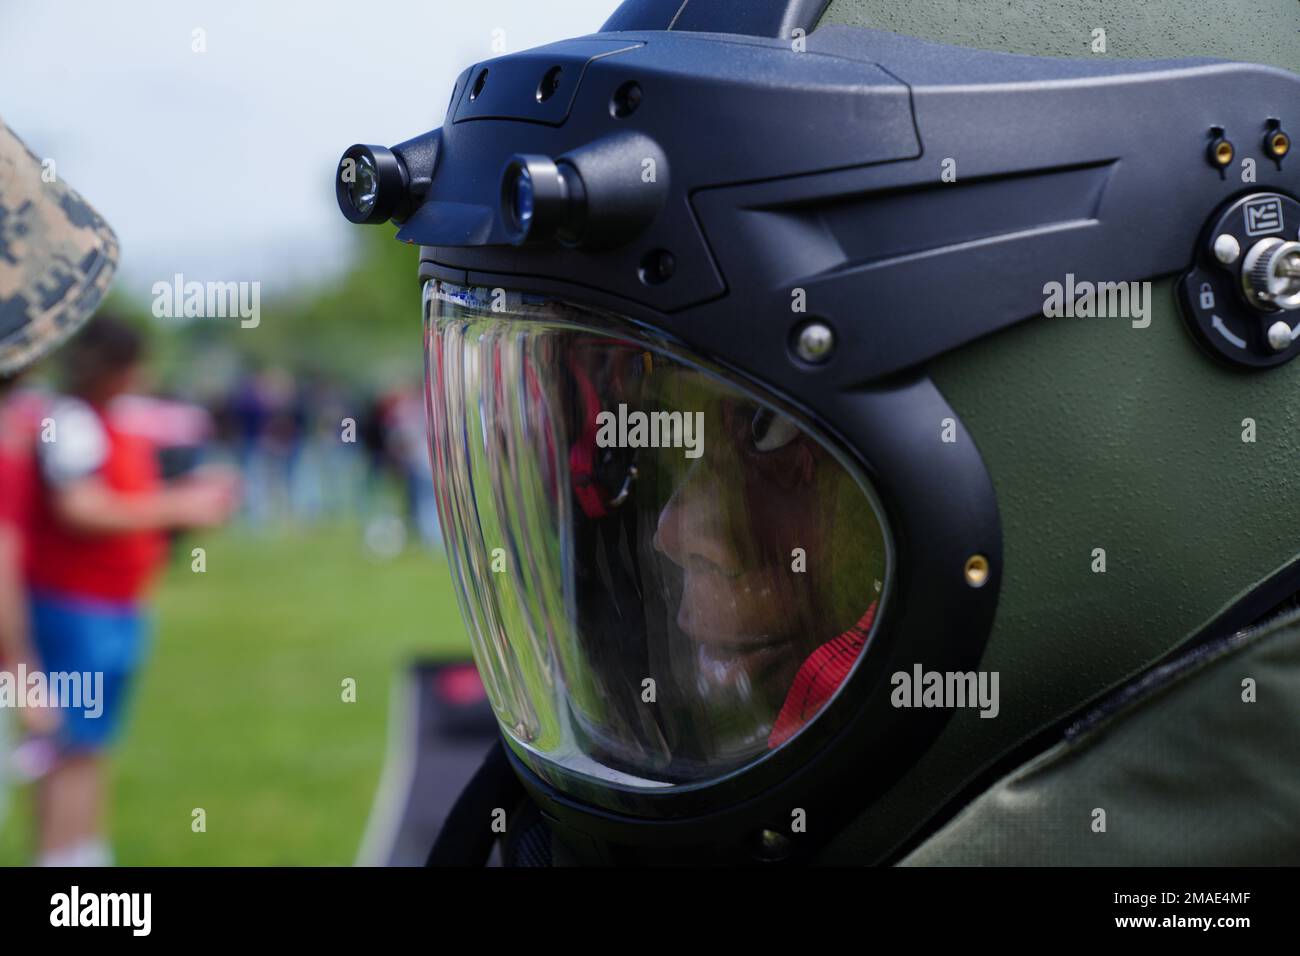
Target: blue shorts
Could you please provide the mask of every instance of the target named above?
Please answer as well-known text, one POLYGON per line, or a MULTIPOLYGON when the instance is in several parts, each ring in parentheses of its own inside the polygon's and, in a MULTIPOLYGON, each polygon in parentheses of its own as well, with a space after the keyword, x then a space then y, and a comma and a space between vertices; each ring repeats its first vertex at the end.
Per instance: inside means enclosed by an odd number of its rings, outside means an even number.
POLYGON ((58 744, 66 751, 103 749, 117 739, 134 675, 144 657, 148 641, 148 620, 140 607, 133 603, 122 604, 41 592, 30 597, 31 623, 35 647, 45 674, 80 674, 85 688, 80 707, 62 707, 58 744))

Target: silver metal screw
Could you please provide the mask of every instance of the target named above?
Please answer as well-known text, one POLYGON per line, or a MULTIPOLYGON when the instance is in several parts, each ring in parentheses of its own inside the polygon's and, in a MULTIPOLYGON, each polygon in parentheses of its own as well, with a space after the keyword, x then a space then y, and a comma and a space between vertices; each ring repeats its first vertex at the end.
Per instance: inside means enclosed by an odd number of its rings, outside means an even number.
POLYGON ((830 327, 821 322, 813 321, 804 326, 799 334, 796 346, 796 353, 798 357, 807 362, 814 363, 825 361, 833 350, 834 346, 834 334, 830 327))

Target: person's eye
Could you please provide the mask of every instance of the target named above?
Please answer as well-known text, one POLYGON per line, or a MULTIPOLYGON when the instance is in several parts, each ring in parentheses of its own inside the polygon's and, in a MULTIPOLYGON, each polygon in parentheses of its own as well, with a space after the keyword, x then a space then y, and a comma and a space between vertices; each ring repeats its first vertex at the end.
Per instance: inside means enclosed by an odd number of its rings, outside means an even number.
POLYGON ((798 427, 793 421, 767 408, 761 408, 753 416, 750 426, 751 437, 755 450, 761 452, 772 452, 785 446, 799 436, 800 432, 798 427))

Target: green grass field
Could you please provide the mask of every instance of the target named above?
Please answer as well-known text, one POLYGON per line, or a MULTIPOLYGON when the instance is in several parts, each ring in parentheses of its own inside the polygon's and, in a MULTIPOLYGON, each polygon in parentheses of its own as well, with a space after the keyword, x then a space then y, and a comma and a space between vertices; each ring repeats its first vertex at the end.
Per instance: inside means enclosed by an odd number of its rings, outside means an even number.
MULTIPOLYGON (((323 532, 281 532, 264 536, 236 530, 210 539, 188 538, 159 588, 153 651, 138 686, 125 736, 113 759, 113 845, 120 865, 346 865, 354 861, 384 756, 389 693, 395 673, 414 657, 466 657, 469 649, 443 558, 415 547, 394 561, 378 562, 364 555, 357 528, 341 528, 323 532), (189 548, 206 547, 207 573, 190 571, 189 548), (206 833, 191 832, 192 811, 206 810, 206 833), (357 702, 342 702, 344 679, 356 679, 357 702)), ((19 794, 0 834, 0 865, 30 861, 30 795, 19 794)))

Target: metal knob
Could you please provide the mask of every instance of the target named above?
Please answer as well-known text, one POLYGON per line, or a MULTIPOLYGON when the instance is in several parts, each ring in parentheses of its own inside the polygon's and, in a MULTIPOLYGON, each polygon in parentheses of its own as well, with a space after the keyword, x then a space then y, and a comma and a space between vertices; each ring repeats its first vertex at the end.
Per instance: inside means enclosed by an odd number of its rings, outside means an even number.
POLYGON ((1257 308, 1263 311, 1293 310, 1300 309, 1300 243, 1272 237, 1260 241, 1247 252, 1242 263, 1242 283, 1247 299, 1257 308))

